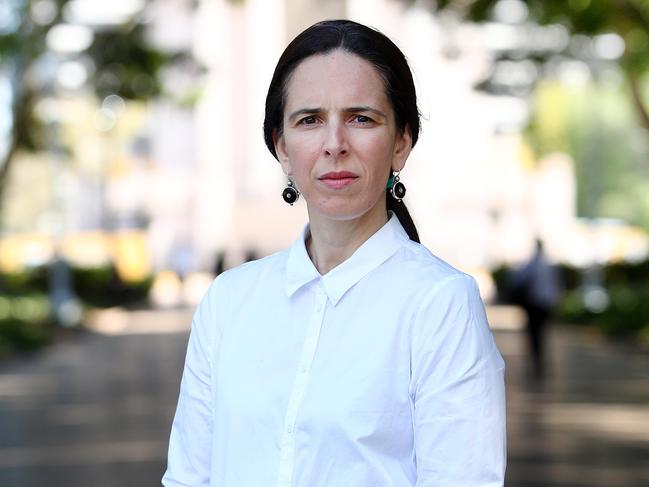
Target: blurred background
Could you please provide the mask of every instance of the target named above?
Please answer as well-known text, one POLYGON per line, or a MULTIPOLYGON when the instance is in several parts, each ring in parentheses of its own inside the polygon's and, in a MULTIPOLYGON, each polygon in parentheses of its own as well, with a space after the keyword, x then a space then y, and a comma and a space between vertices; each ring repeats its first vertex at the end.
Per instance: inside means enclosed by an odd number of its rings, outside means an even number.
POLYGON ((393 39, 409 58, 415 77, 424 122, 421 137, 402 174, 408 203, 424 244, 445 260, 477 278, 496 338, 508 365, 509 451, 508 486, 649 486, 649 1, 570 0, 565 2, 499 0, 0 0, 0 486, 129 486, 160 485, 192 309, 218 272, 291 245, 307 219, 303 201, 291 208, 282 201, 283 173, 263 144, 262 128, 265 93, 278 57, 290 39, 317 20, 347 17, 377 28, 393 39), (535 327, 529 287, 546 288, 544 311, 553 318, 535 327), (529 353, 528 332, 538 327, 543 346, 543 370, 529 353))

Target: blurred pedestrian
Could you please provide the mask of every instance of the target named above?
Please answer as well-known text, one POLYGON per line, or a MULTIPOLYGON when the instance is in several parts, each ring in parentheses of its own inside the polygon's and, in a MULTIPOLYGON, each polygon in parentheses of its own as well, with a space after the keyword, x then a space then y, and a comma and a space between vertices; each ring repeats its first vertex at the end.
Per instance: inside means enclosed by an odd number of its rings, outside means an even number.
POLYGON ((213 275, 218 276, 226 270, 225 261, 226 256, 225 251, 217 251, 215 258, 215 262, 213 268, 213 275))
POLYGON ((545 361, 544 342, 544 329, 561 297, 562 291, 561 279, 558 269, 548 261, 545 255, 542 241, 538 238, 535 243, 535 249, 531 258, 512 274, 509 284, 512 302, 524 308, 527 322, 525 326, 533 369, 536 376, 541 377, 544 372, 545 361))
POLYGON ((193 246, 188 238, 182 238, 177 241, 172 250, 172 267, 174 271, 178 276, 181 281, 185 280, 192 270, 194 266, 194 262, 195 258, 193 246))
POLYGON ((195 314, 170 442, 168 464, 162 483, 167 486, 250 486, 311 487, 430 486, 502 487, 505 467, 505 415, 504 362, 495 345, 475 281, 431 254, 419 241, 417 230, 402 200, 406 189, 399 176, 419 135, 419 116, 413 79, 405 57, 392 41, 377 31, 354 22, 341 20, 316 23, 293 40, 282 54, 268 90, 264 128, 265 142, 288 177, 282 198, 291 205, 302 195, 306 203, 310 222, 290 249, 224 272, 215 281, 195 314))

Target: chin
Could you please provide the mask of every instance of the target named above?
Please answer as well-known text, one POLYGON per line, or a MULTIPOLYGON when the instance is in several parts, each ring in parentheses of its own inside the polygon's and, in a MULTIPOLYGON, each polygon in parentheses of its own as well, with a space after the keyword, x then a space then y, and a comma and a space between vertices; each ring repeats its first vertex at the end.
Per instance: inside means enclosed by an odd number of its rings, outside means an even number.
POLYGON ((350 205, 349 199, 345 199, 338 204, 319 205, 310 207, 310 213, 314 215, 317 214, 328 219, 336 221, 350 221, 358 219, 371 212, 374 207, 372 204, 350 205))

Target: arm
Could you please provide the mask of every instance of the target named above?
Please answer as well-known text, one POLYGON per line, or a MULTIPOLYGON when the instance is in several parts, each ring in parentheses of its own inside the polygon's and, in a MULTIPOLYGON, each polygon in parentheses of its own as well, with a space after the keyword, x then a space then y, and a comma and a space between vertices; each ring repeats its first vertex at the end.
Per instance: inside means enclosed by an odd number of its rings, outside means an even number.
POLYGON ((504 371, 504 363, 494 343, 475 281, 467 276, 461 275, 448 278, 429 293, 415 317, 412 332, 412 375, 410 392, 414 406, 415 456, 417 467, 417 487, 502 487, 504 480, 506 457, 506 433, 504 371))
POLYGON ((220 335, 219 327, 221 322, 219 318, 224 302, 221 295, 217 298, 219 284, 217 279, 200 303, 194 315, 188 344, 179 397, 170 437, 167 468, 161 483, 167 487, 175 487, 186 486, 197 487, 209 485, 212 436, 212 390, 211 386, 212 364, 216 342, 220 335), (214 304, 216 298, 218 303, 214 304))

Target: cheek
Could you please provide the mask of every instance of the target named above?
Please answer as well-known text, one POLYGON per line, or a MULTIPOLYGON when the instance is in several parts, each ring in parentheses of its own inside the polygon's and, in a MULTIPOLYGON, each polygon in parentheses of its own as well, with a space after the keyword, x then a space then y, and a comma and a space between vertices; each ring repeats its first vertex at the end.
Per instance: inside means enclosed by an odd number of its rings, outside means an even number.
POLYGON ((377 137, 364 144, 362 150, 368 163, 372 165, 371 169, 374 177, 380 179, 387 178, 391 169, 393 158, 394 145, 391 141, 381 137, 377 137))
POLYGON ((299 174, 308 173, 315 163, 319 155, 319 151, 314 147, 317 147, 315 142, 305 137, 297 137, 287 140, 286 150, 290 165, 294 173, 299 174))

